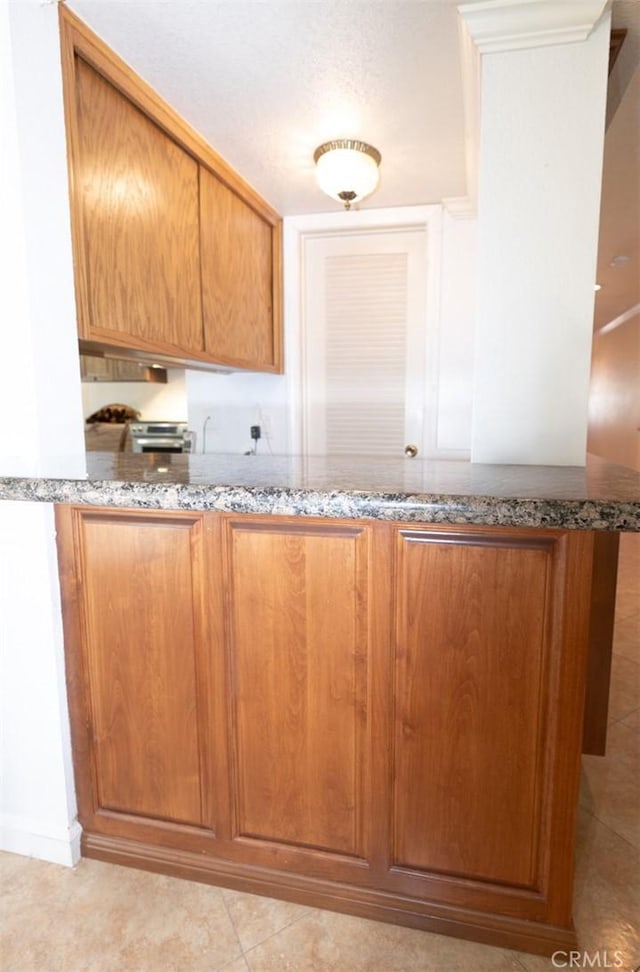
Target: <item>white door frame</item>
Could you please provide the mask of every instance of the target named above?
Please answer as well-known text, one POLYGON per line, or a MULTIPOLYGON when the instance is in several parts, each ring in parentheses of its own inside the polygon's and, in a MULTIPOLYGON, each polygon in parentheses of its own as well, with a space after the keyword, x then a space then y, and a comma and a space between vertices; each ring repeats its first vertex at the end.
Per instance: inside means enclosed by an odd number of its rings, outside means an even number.
POLYGON ((442 248, 442 205, 427 205, 385 209, 315 214, 284 218, 283 235, 285 363, 289 409, 288 441, 290 454, 303 454, 303 398, 304 308, 303 249, 306 236, 334 235, 338 232, 366 232, 385 229, 401 230, 419 227, 426 230, 427 264, 427 302, 425 348, 425 453, 427 457, 437 457, 437 419, 438 397, 441 256, 442 248))

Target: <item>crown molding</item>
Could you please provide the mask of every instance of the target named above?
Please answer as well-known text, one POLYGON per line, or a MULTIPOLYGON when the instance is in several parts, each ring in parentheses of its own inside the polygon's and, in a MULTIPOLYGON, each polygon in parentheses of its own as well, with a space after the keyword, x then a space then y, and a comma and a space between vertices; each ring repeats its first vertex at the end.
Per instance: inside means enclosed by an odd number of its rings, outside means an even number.
POLYGON ((481 98, 481 56, 463 19, 458 16, 458 33, 465 128, 465 157, 466 197, 452 197, 442 200, 449 214, 455 218, 471 218, 476 217, 478 186, 481 98))
POLYGON ((481 2, 459 4, 457 9, 480 54, 524 49, 585 41, 605 10, 610 6, 611 0, 481 0, 481 2))

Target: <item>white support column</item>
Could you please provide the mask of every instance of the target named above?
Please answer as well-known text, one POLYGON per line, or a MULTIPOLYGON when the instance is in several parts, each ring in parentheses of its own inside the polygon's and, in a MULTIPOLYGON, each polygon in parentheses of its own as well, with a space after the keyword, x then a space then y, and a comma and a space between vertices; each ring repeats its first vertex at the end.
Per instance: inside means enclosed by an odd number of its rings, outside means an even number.
MULTIPOLYGON (((0 405, 6 421, 1 461, 14 471, 39 473, 52 455, 76 456, 79 476, 84 468, 81 399, 75 316, 57 9, 56 5, 29 0, 16 3, 0 0, 0 239, 2 255, 2 283, 0 287, 0 327, 2 334, 0 405), (23 466, 9 458, 16 454, 23 466)), ((0 513, 0 848, 71 865, 78 860, 80 831, 76 815, 64 672, 64 660, 53 511, 48 504, 2 503, 0 513)))
POLYGON ((457 8, 481 55, 480 162, 478 204, 478 262, 472 440, 472 462, 581 465, 585 462, 595 274, 597 249, 610 21, 604 0, 578 0, 561 4, 547 0, 485 0, 457 8))

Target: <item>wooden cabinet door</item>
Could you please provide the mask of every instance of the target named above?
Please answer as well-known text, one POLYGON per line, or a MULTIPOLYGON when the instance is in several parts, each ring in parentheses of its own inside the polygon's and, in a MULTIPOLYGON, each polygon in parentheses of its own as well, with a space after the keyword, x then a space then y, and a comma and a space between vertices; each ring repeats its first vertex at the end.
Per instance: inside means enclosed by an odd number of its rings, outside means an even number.
POLYGON ((76 154, 73 173, 77 260, 76 273, 80 273, 80 337, 113 344, 166 353, 202 350, 202 311, 201 306, 198 225, 198 163, 80 56, 75 57, 75 106, 76 154))
POLYGON ((203 590, 202 515, 57 508, 57 519, 63 584, 65 631, 80 820, 91 832, 140 838, 142 823, 161 822, 161 843, 172 830, 215 830, 211 780, 215 760, 211 745, 212 661, 207 650, 203 590))
POLYGON ((200 171, 200 220, 204 333, 205 350, 215 359, 226 364, 264 371, 281 371, 281 351, 279 299, 279 260, 280 227, 268 221, 202 165, 200 171))
POLYGON ((367 611, 369 528, 359 525, 231 518, 225 523, 228 579, 225 583, 229 613, 226 634, 231 691, 228 737, 231 759, 231 818, 228 828, 234 854, 247 861, 340 875, 339 865, 361 871, 370 851, 366 821, 370 810, 369 783, 370 766, 369 635, 367 611))
POLYGON ((576 532, 570 537, 549 531, 495 529, 405 529, 396 533, 395 703, 392 752, 393 763, 391 869, 406 887, 457 902, 464 887, 464 904, 566 926, 571 921, 571 881, 575 811, 578 783, 586 624, 577 614, 577 604, 589 602, 589 538, 576 532))

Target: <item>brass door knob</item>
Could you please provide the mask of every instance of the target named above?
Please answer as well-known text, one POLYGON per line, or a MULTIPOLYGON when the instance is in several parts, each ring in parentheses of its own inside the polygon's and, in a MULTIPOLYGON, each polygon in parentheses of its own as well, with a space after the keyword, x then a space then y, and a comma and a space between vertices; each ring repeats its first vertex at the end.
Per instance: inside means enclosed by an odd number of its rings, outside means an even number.
POLYGON ((410 444, 405 447, 404 452, 405 456, 412 458, 416 457, 418 453, 418 448, 415 444, 410 444))

